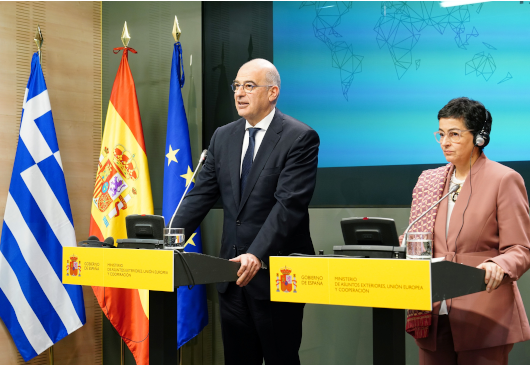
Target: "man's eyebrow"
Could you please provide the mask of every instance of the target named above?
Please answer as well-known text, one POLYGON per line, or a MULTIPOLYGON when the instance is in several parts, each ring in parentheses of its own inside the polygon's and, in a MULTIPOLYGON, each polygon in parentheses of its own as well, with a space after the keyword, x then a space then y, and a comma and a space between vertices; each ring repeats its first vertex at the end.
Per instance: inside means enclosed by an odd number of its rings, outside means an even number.
POLYGON ((233 82, 241 84, 252 83, 252 84, 256 84, 256 82, 252 80, 247 80, 240 82, 240 81, 236 79, 236 80, 233 81, 233 82))

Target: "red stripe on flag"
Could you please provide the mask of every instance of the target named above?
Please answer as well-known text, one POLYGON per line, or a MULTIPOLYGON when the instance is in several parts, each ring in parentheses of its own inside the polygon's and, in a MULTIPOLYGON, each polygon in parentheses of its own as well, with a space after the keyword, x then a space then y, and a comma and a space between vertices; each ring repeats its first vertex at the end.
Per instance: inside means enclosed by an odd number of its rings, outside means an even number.
POLYGON ((124 52, 121 61, 112 89, 110 100, 116 110, 120 116, 128 126, 132 133, 135 137, 140 147, 146 152, 140 115, 134 82, 129 66, 126 52, 124 52))
POLYGON ((95 221, 92 215, 91 214, 90 220, 89 235, 98 237, 101 242, 102 240, 103 242, 104 238, 101 231, 95 221))
POLYGON ((138 290, 134 289, 104 288, 106 287, 92 287, 94 292, 103 311, 111 323, 116 329, 133 354, 137 365, 149 365, 149 321, 145 314, 139 297, 138 290))
MULTIPOLYGON (((100 306, 111 323, 116 329, 131 351, 136 361, 136 365, 149 365, 149 321, 144 312, 137 289, 125 289, 98 287, 92 287, 92 288, 100 306)), ((96 236, 103 242, 103 236, 92 215, 91 218, 89 234, 96 236)))

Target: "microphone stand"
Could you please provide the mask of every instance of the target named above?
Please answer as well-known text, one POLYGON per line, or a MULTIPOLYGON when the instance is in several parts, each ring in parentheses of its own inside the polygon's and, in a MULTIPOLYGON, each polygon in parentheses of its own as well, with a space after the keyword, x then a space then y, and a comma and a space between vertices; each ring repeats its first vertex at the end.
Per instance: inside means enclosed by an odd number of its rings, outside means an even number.
POLYGON ((429 208, 428 210, 423 213, 411 223, 409 225, 405 231, 401 247, 406 247, 406 240, 407 234, 413 225, 423 217, 430 211, 446 198, 449 195, 457 191, 459 187, 459 185, 454 185, 447 194, 446 194, 429 208))

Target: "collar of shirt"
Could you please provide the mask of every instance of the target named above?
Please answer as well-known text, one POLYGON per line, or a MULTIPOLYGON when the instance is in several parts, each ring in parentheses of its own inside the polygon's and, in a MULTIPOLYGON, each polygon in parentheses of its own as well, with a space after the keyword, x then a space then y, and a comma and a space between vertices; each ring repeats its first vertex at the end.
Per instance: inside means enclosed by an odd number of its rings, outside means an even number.
POLYGON ((248 128, 261 128, 257 132, 255 136, 255 146, 253 160, 255 157, 260 147, 267 130, 269 127, 275 114, 275 107, 266 117, 254 126, 253 126, 246 120, 244 138, 242 148, 241 158, 240 165, 240 177, 241 175, 242 165, 244 157, 248 148, 249 143, 248 138, 249 140, 249 135, 248 128))
POLYGON ((250 128, 259 128, 263 131, 267 131, 267 130, 270 125, 275 114, 275 108, 273 108, 273 110, 263 119, 254 126, 253 126, 247 121, 246 120, 245 126, 245 130, 247 130, 250 128))

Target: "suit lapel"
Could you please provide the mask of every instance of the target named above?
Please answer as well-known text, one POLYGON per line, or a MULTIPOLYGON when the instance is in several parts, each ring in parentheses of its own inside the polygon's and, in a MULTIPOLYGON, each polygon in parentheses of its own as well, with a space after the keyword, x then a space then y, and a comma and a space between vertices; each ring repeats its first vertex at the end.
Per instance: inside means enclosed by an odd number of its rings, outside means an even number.
POLYGON ((269 127, 266 132, 252 165, 250 172, 247 179, 245 189, 242 195, 238 213, 241 211, 257 181, 259 176, 265 165, 270 155, 274 149, 280 138, 280 134, 283 128, 283 114, 277 109, 269 127))
MULTIPOLYGON (((464 211, 468 205, 468 201, 471 193, 471 189, 470 180, 475 187, 477 183, 478 174, 485 161, 485 156, 483 152, 471 169, 471 180, 469 174, 466 178, 453 209, 450 220, 447 238, 447 244, 449 252, 455 252, 458 245, 462 246, 463 242, 455 242, 459 232, 463 228, 464 216, 464 211)), ((468 222, 472 218, 469 216, 470 210, 466 213, 468 214, 467 218, 468 222)), ((472 201, 469 201, 469 205, 471 205, 472 201)), ((462 240, 460 236, 458 240, 462 240)), ((446 214, 447 216, 447 209, 446 214)))
MULTIPOLYGON (((437 213, 435 222, 434 235, 434 241, 441 246, 435 247, 437 253, 445 251, 448 251, 446 232, 446 226, 448 207, 448 201, 451 197, 449 196, 440 203, 437 213)), ((454 169, 454 165, 452 165, 448 172, 446 182, 442 196, 448 193, 449 189, 450 181, 450 177, 454 169)))
MULTIPOLYGON (((447 244, 449 252, 456 252, 456 248, 455 241, 462 226, 464 209, 466 208, 470 194, 470 187, 469 178, 466 179, 459 194, 452 211, 449 223, 449 227, 447 237, 447 244)), ((467 219, 470 219, 469 215, 467 219)))
POLYGON ((240 119, 235 125, 234 130, 231 134, 232 140, 228 142, 229 144, 229 165, 232 188, 233 193, 235 202, 235 206, 238 207, 240 203, 240 176, 241 156, 242 150, 243 140, 245 133, 245 119, 240 119))

